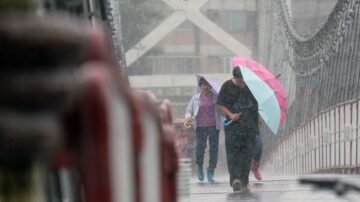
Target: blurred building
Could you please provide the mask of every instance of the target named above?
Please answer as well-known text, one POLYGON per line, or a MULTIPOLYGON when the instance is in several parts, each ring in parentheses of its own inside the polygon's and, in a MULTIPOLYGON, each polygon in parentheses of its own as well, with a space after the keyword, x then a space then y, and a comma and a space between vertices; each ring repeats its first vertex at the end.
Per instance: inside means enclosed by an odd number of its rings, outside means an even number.
MULTIPOLYGON (((208 74, 222 82, 230 77, 231 65, 230 58, 235 55, 240 55, 257 60, 268 68, 275 74, 282 74, 282 81, 291 99, 291 89, 295 88, 291 83, 294 77, 286 76, 281 60, 268 59, 271 51, 274 55, 277 50, 268 50, 270 46, 276 49, 276 44, 268 44, 276 33, 274 16, 279 13, 269 13, 275 4, 271 1, 255 0, 210 0, 196 1, 186 0, 182 1, 164 0, 119 0, 118 2, 131 2, 137 4, 145 4, 150 7, 157 6, 159 13, 155 15, 161 16, 157 20, 149 24, 142 38, 132 43, 126 50, 129 76, 131 85, 133 87, 152 91, 158 98, 169 98, 172 104, 174 117, 182 117, 187 103, 192 95, 196 92, 196 84, 195 73, 208 74), (150 39, 146 42, 146 37, 154 33, 155 44, 148 43, 154 40, 150 39), (204 20, 195 15, 191 16, 191 12, 203 15, 204 20), (204 2, 197 10, 196 2, 204 2), (182 16, 174 16, 176 12, 185 14, 182 16), (171 2, 176 2, 174 7, 170 6, 171 2), (231 42, 238 42, 231 46, 231 42), (159 28, 163 30, 156 32, 159 28)), ((336 0, 321 0, 317 1, 307 0, 287 0, 289 13, 292 18, 294 27, 301 36, 310 36, 321 28, 335 4, 336 0)), ((89 18, 94 15, 106 19, 105 13, 100 11, 115 1, 83 0, 40 0, 47 10, 65 10, 82 15, 89 18), (90 4, 95 8, 93 13, 87 11, 90 4)), ((135 19, 127 18, 127 23, 133 27, 138 26, 135 19)), ((145 18, 153 18, 154 13, 149 12, 145 18)), ((124 37, 124 41, 130 41, 128 38, 124 37)), ((275 39, 272 43, 278 43, 275 39)), ((120 7, 124 5, 120 3, 120 7)))
MULTIPOLYGON (((236 0, 209 0, 200 8, 200 12, 221 29, 246 47, 251 53, 239 52, 230 49, 210 35, 212 27, 206 30, 187 19, 169 33, 158 37, 162 39, 147 53, 140 57, 134 62, 130 64, 128 71, 130 78, 131 85, 136 88, 140 88, 149 90, 155 93, 157 97, 170 99, 172 103, 174 116, 177 117, 182 117, 187 103, 192 95, 196 92, 196 83, 194 74, 209 74, 215 78, 222 82, 230 77, 231 65, 230 58, 235 55, 240 55, 254 59, 260 59, 269 52, 263 49, 267 42, 265 39, 274 34, 269 26, 273 26, 270 21, 272 16, 263 8, 274 6, 274 3, 255 0, 244 0, 240 1, 236 0), (261 17, 261 21, 257 20, 261 17)), ((319 0, 321 1, 301 0, 288 0, 289 11, 293 19, 294 28, 302 35, 308 36, 320 29, 323 24, 326 20, 329 13, 337 1, 319 0)), ((163 21, 170 17, 172 13, 178 10, 172 9, 164 2, 170 2, 172 1, 152 0, 151 2, 162 5, 163 11, 168 14, 154 25, 152 31, 160 26, 163 21)), ((273 71, 274 74, 284 73, 278 69, 273 71)), ((224 41, 228 38, 224 35, 224 41)), ((274 12, 272 15, 278 15, 274 12)))
MULTIPOLYGON (((196 91, 196 79, 195 74, 208 74, 222 82, 231 77, 231 63, 230 58, 235 55, 244 55, 248 57, 253 57, 254 48, 257 47, 257 24, 256 1, 252 0, 244 0, 240 2, 237 0, 209 0, 197 10, 195 1, 182 1, 175 7, 169 8, 169 5, 163 2, 174 2, 167 0, 153 0, 149 2, 157 4, 161 3, 164 10, 168 9, 167 15, 156 24, 150 32, 158 29, 162 29, 164 34, 157 32, 159 42, 154 45, 149 52, 138 58, 133 63, 129 53, 135 49, 128 50, 127 54, 128 70, 131 86, 152 91, 159 99, 167 98, 171 101, 174 117, 183 117, 186 106, 191 97, 196 91), (163 27, 160 26, 171 18, 173 22, 163 27), (173 31, 165 30, 172 26, 174 26, 173 31), (172 14, 179 12, 180 17, 172 14), (187 3, 194 6, 186 7, 187 3), (182 10, 185 15, 181 16, 182 10), (178 26, 173 24, 178 22, 178 26)), ((147 46, 146 41, 136 44, 147 46)))

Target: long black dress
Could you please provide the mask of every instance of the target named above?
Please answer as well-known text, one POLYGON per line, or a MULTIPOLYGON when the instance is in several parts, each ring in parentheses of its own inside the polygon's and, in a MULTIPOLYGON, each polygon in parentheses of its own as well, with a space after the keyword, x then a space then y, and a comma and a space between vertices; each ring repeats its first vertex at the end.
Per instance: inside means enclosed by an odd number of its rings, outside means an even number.
POLYGON ((227 159, 228 169, 230 177, 230 187, 234 179, 240 179, 242 186, 247 186, 249 179, 250 166, 254 151, 256 134, 259 132, 258 117, 258 103, 247 86, 242 88, 234 84, 231 80, 227 80, 222 86, 218 97, 217 104, 225 107, 233 113, 241 113, 239 120, 235 121, 227 126, 225 126, 225 143, 227 159))

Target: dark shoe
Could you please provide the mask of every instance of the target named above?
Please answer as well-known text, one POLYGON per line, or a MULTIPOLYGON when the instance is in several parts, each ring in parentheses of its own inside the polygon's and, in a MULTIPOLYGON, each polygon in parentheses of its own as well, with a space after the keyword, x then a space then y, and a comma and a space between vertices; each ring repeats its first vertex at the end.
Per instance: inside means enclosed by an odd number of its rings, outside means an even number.
POLYGON ((207 169, 207 174, 208 182, 213 183, 216 181, 212 178, 214 178, 214 169, 208 168, 207 169))
POLYGON ((203 166, 202 165, 198 165, 196 169, 197 169, 197 176, 199 181, 204 181, 204 180, 203 166))
POLYGON ((233 179, 232 186, 234 192, 240 191, 241 184, 240 180, 236 179, 234 181, 233 179))
POLYGON ((251 170, 254 174, 255 178, 258 180, 262 180, 262 177, 260 172, 258 168, 259 168, 259 162, 253 160, 251 163, 251 170))

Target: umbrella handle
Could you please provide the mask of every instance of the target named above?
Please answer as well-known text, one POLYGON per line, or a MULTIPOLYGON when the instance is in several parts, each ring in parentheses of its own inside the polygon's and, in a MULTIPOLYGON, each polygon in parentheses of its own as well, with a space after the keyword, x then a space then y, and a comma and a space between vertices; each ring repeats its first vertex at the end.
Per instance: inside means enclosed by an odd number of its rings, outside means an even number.
POLYGON ((230 119, 225 119, 224 122, 225 127, 226 126, 232 123, 234 121, 230 119))
MULTIPOLYGON (((232 123, 234 121, 230 119, 225 119, 223 122, 225 126, 226 126, 232 123)), ((239 115, 243 114, 241 113, 241 112, 237 114, 239 115)))

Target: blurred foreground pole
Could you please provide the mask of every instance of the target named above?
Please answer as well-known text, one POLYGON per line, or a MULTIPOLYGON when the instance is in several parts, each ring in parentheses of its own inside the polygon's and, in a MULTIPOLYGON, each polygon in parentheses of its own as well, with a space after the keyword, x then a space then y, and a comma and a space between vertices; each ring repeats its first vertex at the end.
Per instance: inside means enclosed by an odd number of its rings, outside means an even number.
POLYGON ((178 198, 180 202, 185 201, 189 201, 190 193, 190 180, 192 176, 192 169, 195 164, 194 153, 195 155, 195 138, 194 131, 192 127, 188 128, 184 126, 184 119, 175 119, 173 125, 174 123, 176 133, 175 142, 176 149, 179 156, 179 171, 177 175, 177 180, 178 188, 177 186, 178 194, 178 198))
MULTIPOLYGON (((64 16, 45 16, 41 17, 29 14, 13 12, 9 12, 0 14, 0 171, 0 202, 21 202, 66 201, 109 202, 111 197, 107 141, 108 135, 108 123, 104 91, 120 84, 125 88, 120 71, 116 67, 117 63, 113 61, 110 48, 106 46, 105 34, 101 29, 91 29, 87 23, 64 16)), ((110 94, 115 96, 120 93, 116 91, 110 94)))
POLYGON ((128 83, 127 71, 127 67, 125 58, 125 54, 123 44, 123 36, 121 26, 121 16, 120 9, 119 0, 103 0, 99 2, 102 4, 104 15, 104 19, 109 29, 109 33, 111 34, 112 43, 115 53, 116 60, 118 61, 119 65, 121 68, 122 73, 125 77, 128 83))
POLYGON ((61 15, 38 15, 12 12, 0 15, 0 189, 0 202, 41 202, 45 201, 56 202, 60 201, 105 202, 175 202, 177 195, 176 175, 178 170, 177 154, 174 147, 175 133, 173 127, 169 102, 147 101, 134 96, 122 73, 118 63, 115 59, 104 30, 97 26, 90 26, 89 22, 61 15))

